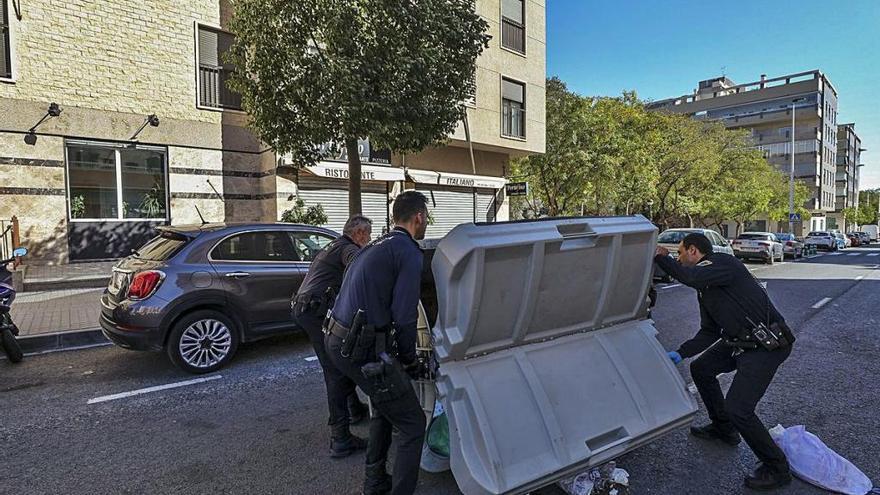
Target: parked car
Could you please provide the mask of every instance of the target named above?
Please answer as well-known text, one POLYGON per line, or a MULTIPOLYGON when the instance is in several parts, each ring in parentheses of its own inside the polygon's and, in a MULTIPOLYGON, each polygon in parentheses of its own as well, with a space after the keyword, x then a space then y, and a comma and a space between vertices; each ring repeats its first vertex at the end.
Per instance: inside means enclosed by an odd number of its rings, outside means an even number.
POLYGON ((870 242, 875 242, 880 241, 880 234, 880 228, 876 225, 862 225, 863 231, 867 233, 870 242))
POLYGON ((784 250, 783 245, 778 239, 775 234, 767 232, 744 232, 734 240, 733 245, 734 255, 741 259, 760 259, 768 263, 772 264, 776 261, 784 261, 784 250))
POLYGON ((839 232, 836 232, 832 234, 835 236, 838 249, 845 249, 851 246, 851 242, 848 237, 843 234, 839 232))
POLYGON ((804 241, 806 245, 815 245, 819 249, 824 249, 828 251, 835 251, 838 249, 838 245, 835 236, 829 232, 823 231, 815 231, 808 234, 804 241))
POLYGON ((102 310, 100 321, 104 336, 125 349, 164 351, 175 365, 188 372, 207 373, 222 367, 232 359, 240 343, 297 329, 290 315, 290 297, 299 287, 314 256, 339 235, 327 229, 297 224, 215 224, 169 227, 161 227, 159 235, 115 266, 108 286, 101 298, 102 310))
POLYGON ((846 234, 846 235, 849 240, 852 247, 860 247, 862 243, 862 239, 860 235, 855 232, 851 232, 846 234))
MULTIPOLYGON (((672 256, 677 258, 678 254, 677 249, 682 239, 689 234, 694 233, 700 233, 706 235, 713 245, 713 251, 734 255, 733 249, 728 241, 715 231, 710 229, 694 228, 673 228, 666 230, 660 234, 657 239, 658 246, 664 247, 669 250, 672 256)), ((668 275, 660 268, 655 266, 654 278, 658 278, 665 281, 670 280, 668 275)))
POLYGON ((861 245, 865 246, 870 245, 871 241, 869 236, 866 232, 862 231, 855 233, 858 234, 861 240, 861 245))
POLYGON ((787 233, 779 233, 775 234, 777 238, 783 245, 783 251, 785 256, 790 256, 794 259, 802 257, 803 253, 804 242, 793 234, 787 233))

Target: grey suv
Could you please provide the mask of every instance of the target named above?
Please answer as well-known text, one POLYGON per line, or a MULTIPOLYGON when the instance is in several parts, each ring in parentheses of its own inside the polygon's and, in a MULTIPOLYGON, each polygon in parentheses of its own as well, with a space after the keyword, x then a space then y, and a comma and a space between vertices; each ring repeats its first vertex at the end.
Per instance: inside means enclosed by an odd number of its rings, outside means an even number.
POLYGON ((338 235, 332 231, 310 225, 280 224, 211 224, 160 228, 160 234, 114 267, 110 283, 101 299, 102 311, 100 322, 104 336, 125 349, 165 351, 175 365, 188 372, 207 373, 222 367, 232 359, 240 343, 297 329, 290 315, 290 297, 299 287, 314 256, 338 235))

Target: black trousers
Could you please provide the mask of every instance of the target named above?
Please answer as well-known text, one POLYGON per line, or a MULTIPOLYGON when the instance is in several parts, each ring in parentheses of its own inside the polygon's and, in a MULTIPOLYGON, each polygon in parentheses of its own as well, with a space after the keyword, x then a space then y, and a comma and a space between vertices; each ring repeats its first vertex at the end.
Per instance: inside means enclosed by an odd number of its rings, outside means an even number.
POLYGON ((762 463, 779 472, 789 472, 789 466, 784 453, 773 441, 766 428, 755 412, 755 408, 765 393, 778 368, 791 353, 791 346, 771 351, 761 349, 747 350, 733 357, 733 349, 719 342, 690 364, 691 375, 705 405, 710 419, 722 430, 738 432, 762 463), (737 371, 726 397, 722 393, 717 377, 721 373, 726 373, 737 371))
MULTIPOLYGON (((391 445, 393 427, 398 429, 398 443, 392 475, 392 495, 409 495, 415 492, 419 475, 421 455, 426 426, 426 418, 413 388, 409 387, 403 396, 394 400, 381 402, 371 401, 375 413, 371 419, 366 464, 385 462, 391 445)), ((374 393, 373 383, 362 374, 360 367, 340 354, 342 340, 334 335, 328 335, 325 339, 325 345, 332 361, 344 374, 350 378, 368 395, 372 397, 374 393)))
POLYGON ((336 367, 326 351, 324 343, 324 335, 322 329, 324 316, 315 311, 297 311, 297 323, 304 328, 313 346, 319 362, 322 368, 327 394, 329 413, 329 419, 328 424, 333 428, 338 428, 349 425, 349 406, 359 400, 355 390, 356 384, 336 367))

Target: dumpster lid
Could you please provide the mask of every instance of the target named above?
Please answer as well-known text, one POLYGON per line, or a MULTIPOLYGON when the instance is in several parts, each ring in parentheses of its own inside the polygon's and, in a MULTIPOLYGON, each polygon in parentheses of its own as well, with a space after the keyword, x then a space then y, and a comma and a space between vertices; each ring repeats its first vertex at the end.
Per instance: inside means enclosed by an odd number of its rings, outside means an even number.
POLYGON ((656 241, 656 227, 641 215, 624 217, 546 219, 529 221, 458 225, 439 242, 432 264, 439 300, 438 322, 434 329, 435 349, 440 362, 459 359, 644 317, 647 313, 646 297, 651 275, 656 241))
POLYGON ((432 332, 439 368, 436 385, 450 424, 450 464, 458 486, 465 495, 524 493, 620 456, 690 421, 697 409, 680 376, 656 338, 652 321, 646 319, 646 297, 656 240, 656 228, 642 216, 606 218, 576 218, 457 226, 439 243, 432 264, 440 313, 432 332))

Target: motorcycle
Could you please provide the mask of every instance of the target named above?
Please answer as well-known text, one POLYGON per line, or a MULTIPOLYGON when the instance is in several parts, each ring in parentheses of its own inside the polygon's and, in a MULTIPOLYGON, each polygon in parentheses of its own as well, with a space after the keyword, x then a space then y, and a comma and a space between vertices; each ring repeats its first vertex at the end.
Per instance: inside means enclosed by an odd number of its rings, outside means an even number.
POLYGON ((20 247, 13 250, 13 257, 8 259, 0 260, 0 343, 12 363, 17 363, 21 361, 23 357, 22 351, 15 338, 19 334, 19 330, 13 321, 10 313, 11 309, 11 305, 14 300, 16 295, 16 291, 12 283, 12 273, 8 270, 7 265, 16 259, 25 256, 28 252, 26 248, 20 247))

